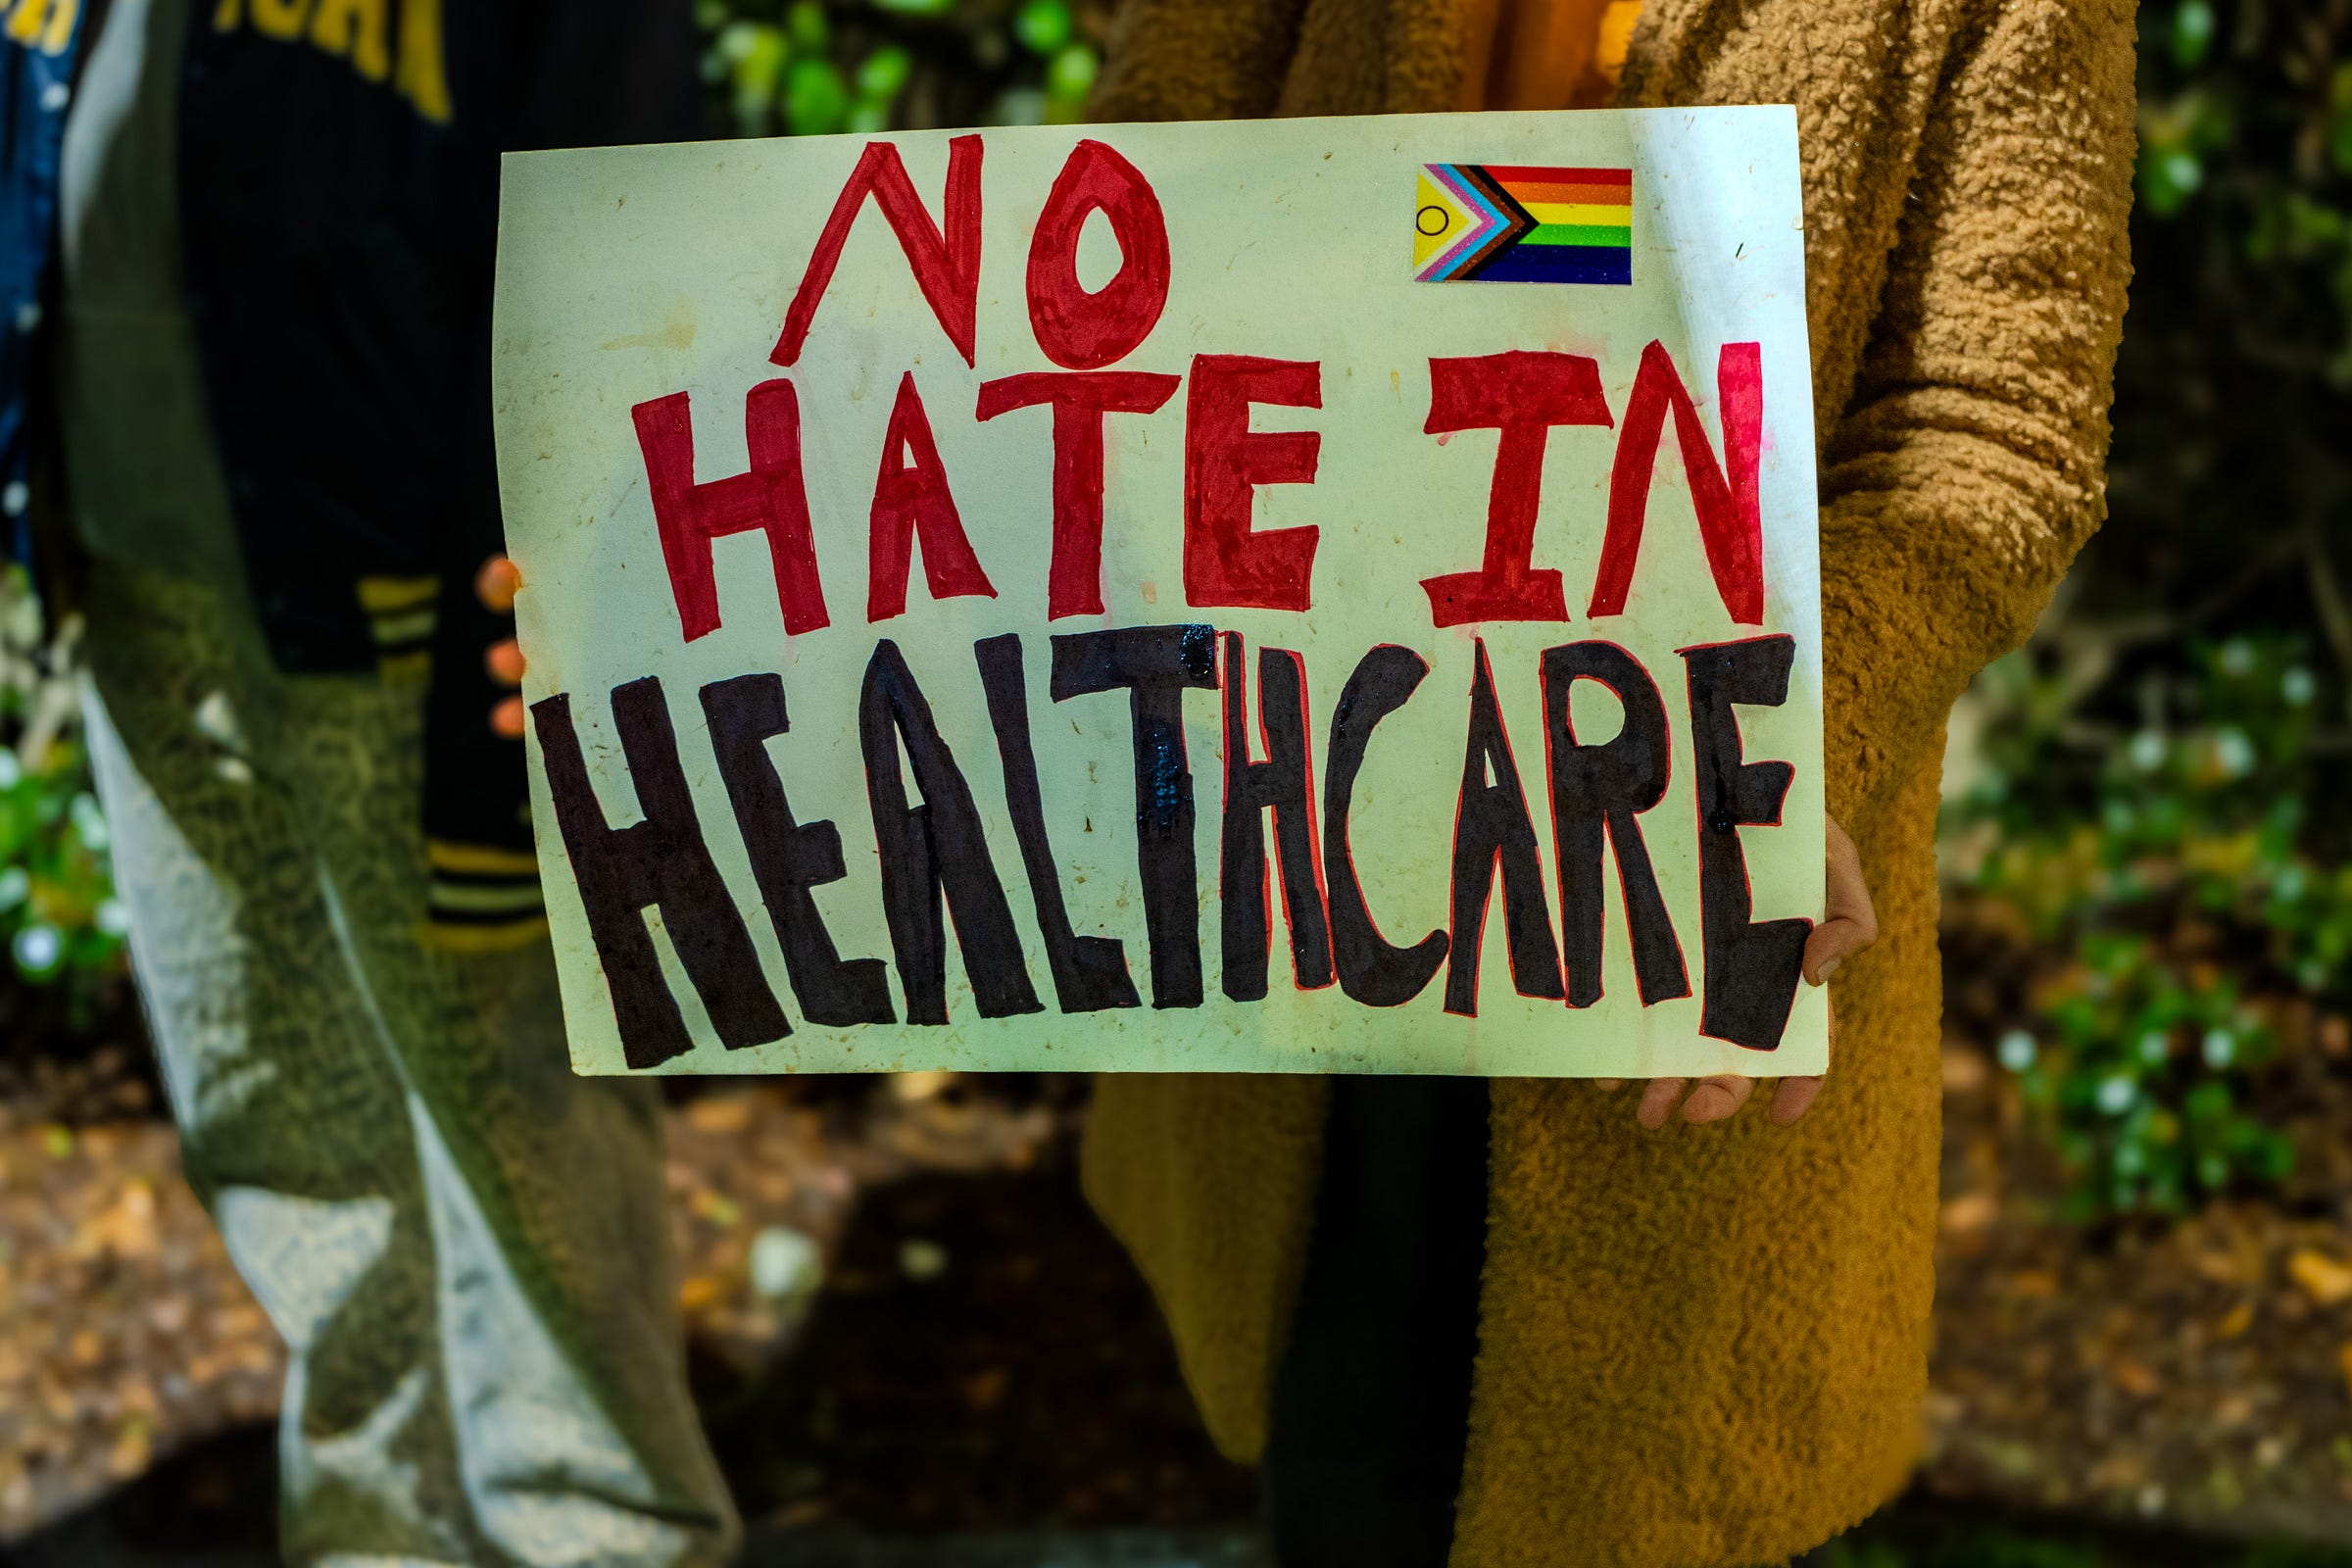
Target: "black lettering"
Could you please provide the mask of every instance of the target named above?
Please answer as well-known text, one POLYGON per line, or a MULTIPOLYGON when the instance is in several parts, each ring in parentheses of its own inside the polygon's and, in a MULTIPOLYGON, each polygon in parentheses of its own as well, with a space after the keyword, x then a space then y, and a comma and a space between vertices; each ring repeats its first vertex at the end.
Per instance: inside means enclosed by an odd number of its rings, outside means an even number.
POLYGON ((991 859, 974 799, 934 720, 932 710, 894 640, 882 639, 869 660, 861 693, 859 727, 868 795, 879 852, 884 906, 910 1024, 946 1024, 946 924, 941 910, 943 894, 981 1016, 1001 1017, 1041 1011, 1005 894, 991 859), (910 806, 900 762, 901 740, 924 804, 910 806))
POLYGON ((1296 985, 1302 990, 1325 988, 1333 982, 1331 946, 1315 840, 1303 665, 1296 653, 1261 648, 1258 662, 1259 720, 1267 750, 1266 760, 1251 760, 1249 733, 1250 709, 1243 638, 1226 632, 1223 641, 1225 777, 1221 852, 1222 989, 1229 999, 1245 1003, 1266 997, 1270 917, 1263 812, 1272 808, 1296 985))
POLYGON ((1198 1006, 1204 996, 1200 949, 1194 794, 1183 730, 1182 692, 1215 687, 1213 628, 1199 623, 1098 631, 1054 637, 1051 688, 1053 701, 1122 688, 1130 692, 1138 837, 1138 864, 1150 949, 1153 1007, 1198 1006))
POLYGON ((1368 1005, 1391 1006, 1409 1001, 1428 985, 1449 950, 1446 932, 1434 930, 1408 950, 1385 941, 1371 916, 1352 864, 1348 834, 1353 786, 1375 726, 1409 699, 1429 670, 1426 662, 1409 649, 1385 644, 1368 651, 1345 685, 1335 711, 1328 746, 1324 807, 1324 825, 1331 934, 1337 977, 1346 995, 1368 1005))
POLYGON ((1120 941, 1074 933, 1069 920, 1056 859, 1043 810, 1041 785, 1031 738, 1022 645, 1017 634, 1007 633, 975 643, 976 657, 1001 758, 1007 799, 1061 1012, 1071 1013, 1141 1005, 1120 941))
POLYGON ((790 729, 783 683, 775 673, 757 673, 707 684, 700 693, 714 750, 757 882, 783 954, 792 989, 806 1019, 830 1026, 894 1022, 886 964, 879 958, 841 959, 809 890, 844 879, 846 872, 839 832, 830 820, 798 825, 766 742, 790 729))
POLYGON ((1586 641, 1545 650, 1542 662, 1569 1006, 1592 1006, 1602 995, 1603 902, 1601 857, 1604 833, 1616 859, 1641 998, 1644 1005, 1690 995, 1686 965, 1636 817, 1660 803, 1670 775, 1671 754, 1665 711, 1655 684, 1634 656, 1610 642, 1586 641), (1613 691, 1625 712, 1622 731, 1608 742, 1585 747, 1575 740, 1569 689, 1578 678, 1595 679, 1613 691))
POLYGON ((1762 1052, 1777 1049, 1787 1024, 1802 966, 1803 950, 1813 922, 1803 917, 1751 923, 1752 892, 1738 830, 1740 825, 1778 825, 1794 770, 1788 761, 1745 762, 1734 705, 1774 707, 1785 704, 1794 653, 1794 639, 1783 635, 1683 650, 1689 683, 1699 822, 1700 888, 1706 984, 1699 1030, 1705 1035, 1762 1052))
POLYGON ((678 756, 675 734, 660 682, 651 676, 613 688, 610 704, 643 819, 618 830, 610 826, 592 786, 564 693, 534 703, 531 714, 558 821, 614 1008, 626 1065, 648 1068, 689 1052, 694 1044, 664 975, 643 911, 658 906, 665 931, 723 1045, 733 1051, 778 1040, 791 1031, 763 975, 747 928, 706 846, 678 756))
POLYGON ((1563 1000, 1559 956, 1544 886, 1540 850, 1494 686, 1487 654, 1482 639, 1474 644, 1474 676, 1470 691, 1470 713, 1452 854, 1450 954, 1446 1005, 1448 1011, 1475 1017, 1484 926, 1495 873, 1501 873, 1509 962, 1519 995, 1563 1000))

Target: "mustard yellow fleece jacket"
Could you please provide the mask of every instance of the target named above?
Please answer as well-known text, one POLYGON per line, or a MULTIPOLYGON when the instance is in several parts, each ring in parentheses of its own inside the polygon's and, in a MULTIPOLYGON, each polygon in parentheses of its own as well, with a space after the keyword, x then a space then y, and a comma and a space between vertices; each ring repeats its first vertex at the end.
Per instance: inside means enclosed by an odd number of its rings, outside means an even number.
MULTIPOLYGON (((1635 31, 1618 91, 1625 106, 1793 103, 1799 112, 1820 466, 1829 804, 1859 844, 1882 918, 1883 940, 1834 980, 1838 1054, 1821 1101, 1796 1128, 1771 1127, 1761 1095, 1727 1124, 1640 1131, 1631 1095, 1572 1082, 1504 1080, 1494 1085, 1490 1215, 1474 1400, 1452 1559, 1457 1568, 1726 1568, 1782 1561, 1863 1518, 1900 1486, 1913 1459, 1928 1351, 1940 1110, 1934 829, 1943 719, 1974 672, 2023 639, 2102 513, 2106 416, 2129 272, 2126 227, 2133 157, 2132 7, 2127 0, 1649 0, 1635 31)), ((1155 1289, 1210 1432, 1238 1459, 1257 1454, 1314 1208, 1327 1083, 1315 1077, 1102 1076, 1083 1166, 1089 1195, 1155 1289)), ((1447 110, 1481 102, 1495 0, 1126 0, 1094 109, 1102 121, 1447 110)))

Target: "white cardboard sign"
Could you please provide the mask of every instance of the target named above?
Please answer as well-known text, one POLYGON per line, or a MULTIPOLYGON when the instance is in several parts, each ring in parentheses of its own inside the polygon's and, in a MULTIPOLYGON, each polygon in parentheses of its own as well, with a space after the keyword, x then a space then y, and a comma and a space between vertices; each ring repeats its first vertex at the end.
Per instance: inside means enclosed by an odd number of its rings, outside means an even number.
POLYGON ((1824 904, 1817 519, 1794 115, 1783 107, 1001 129, 511 155, 505 170, 495 349, 501 477, 527 674, 533 805, 575 1061, 581 1071, 800 1071, 907 1068, 1413 1072, 1550 1076, 1818 1072, 1826 1065, 1826 998, 1798 981, 1798 951, 1824 904))

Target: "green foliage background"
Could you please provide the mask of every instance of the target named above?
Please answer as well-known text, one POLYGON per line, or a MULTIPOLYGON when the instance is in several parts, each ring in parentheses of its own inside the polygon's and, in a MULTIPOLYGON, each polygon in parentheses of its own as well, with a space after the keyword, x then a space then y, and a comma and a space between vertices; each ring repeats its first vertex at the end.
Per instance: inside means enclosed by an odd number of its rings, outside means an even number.
MULTIPOLYGON (((41 1010, 64 1013, 67 1023, 86 1019, 122 966, 124 914, 111 885, 111 829, 91 790, 71 673, 73 643, 47 639, 41 615, 21 568, 0 569, 0 943, 5 945, 0 973, 56 993, 41 1010)), ((0 1018, 15 1020, 19 1008, 0 1009, 0 1018)), ((0 980, 0 1003, 9 988, 0 980)))
POLYGON ((2352 790, 2352 618, 2343 585, 2352 425, 2352 9, 2336 0, 2182 0, 2142 6, 2134 291, 2118 371, 2109 524, 2085 555, 2034 647, 1987 671, 1971 699, 1983 721, 1969 787, 1947 802, 1947 853, 1958 902, 1992 908, 2054 960, 2001 1034, 1999 1050, 2073 1179, 2071 1208, 2080 1215, 2180 1207, 2209 1193, 2285 1176, 2294 1151, 2259 1112, 2261 1075, 2352 1008, 2352 876, 2344 808, 2352 790))
POLYGON ((814 134, 1002 123, 1068 122, 1079 119, 1099 69, 1102 14, 1068 0, 865 0, 828 5, 815 0, 700 0, 698 15, 709 40, 704 73, 712 92, 713 119, 726 134, 814 134))

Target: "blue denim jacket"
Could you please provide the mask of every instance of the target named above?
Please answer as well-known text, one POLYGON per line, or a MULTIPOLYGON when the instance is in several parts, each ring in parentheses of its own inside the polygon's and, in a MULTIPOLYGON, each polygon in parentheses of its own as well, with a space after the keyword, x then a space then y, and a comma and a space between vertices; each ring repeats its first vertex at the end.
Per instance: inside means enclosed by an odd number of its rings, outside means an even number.
POLYGON ((61 153, 82 27, 82 0, 0 0, 0 516, 5 516, 5 545, 18 560, 27 557, 31 414, 39 332, 56 247, 61 153))

